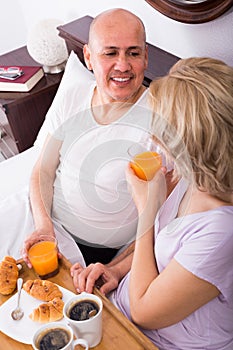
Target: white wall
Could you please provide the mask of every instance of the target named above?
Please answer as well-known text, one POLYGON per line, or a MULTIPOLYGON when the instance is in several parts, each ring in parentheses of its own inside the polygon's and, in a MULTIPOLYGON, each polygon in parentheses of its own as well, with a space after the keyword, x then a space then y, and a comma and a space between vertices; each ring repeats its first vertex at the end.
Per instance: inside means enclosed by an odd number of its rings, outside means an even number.
POLYGON ((1 8, 1 13, 7 14, 1 16, 0 27, 0 54, 19 47, 26 44, 28 31, 38 21, 45 18, 59 18, 63 24, 85 15, 89 15, 94 16, 100 12, 109 8, 118 7, 126 8, 141 17, 145 24, 147 32, 147 41, 157 46, 182 58, 192 56, 210 56, 221 59, 233 66, 233 8, 219 18, 213 21, 201 24, 184 24, 170 19, 164 16, 155 10, 144 0, 100 0, 96 1, 90 0, 41 0, 36 2, 35 0, 5 0, 1 8))

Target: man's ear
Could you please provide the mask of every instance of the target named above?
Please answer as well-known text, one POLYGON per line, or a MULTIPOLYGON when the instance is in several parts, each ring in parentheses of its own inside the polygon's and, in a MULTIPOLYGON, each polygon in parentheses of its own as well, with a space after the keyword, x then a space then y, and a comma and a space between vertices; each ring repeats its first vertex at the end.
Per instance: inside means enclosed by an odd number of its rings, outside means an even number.
POLYGON ((90 57, 91 55, 89 46, 86 43, 83 48, 84 59, 87 67, 89 69, 87 70, 92 70, 92 67, 90 57))
POLYGON ((147 69, 148 65, 148 46, 146 43, 145 52, 145 69, 147 69))

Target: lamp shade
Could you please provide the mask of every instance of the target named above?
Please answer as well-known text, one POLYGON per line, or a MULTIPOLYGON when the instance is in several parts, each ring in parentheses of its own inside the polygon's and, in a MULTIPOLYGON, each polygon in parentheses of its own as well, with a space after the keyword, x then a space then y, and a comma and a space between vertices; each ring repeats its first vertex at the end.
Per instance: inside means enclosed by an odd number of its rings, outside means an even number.
POLYGON ((60 20, 56 19, 46 19, 37 23, 31 30, 28 36, 27 43, 27 48, 30 55, 34 60, 42 65, 44 69, 45 73, 57 73, 63 70, 65 66, 66 62, 68 58, 68 52, 64 38, 59 37, 57 27, 62 24, 60 20))

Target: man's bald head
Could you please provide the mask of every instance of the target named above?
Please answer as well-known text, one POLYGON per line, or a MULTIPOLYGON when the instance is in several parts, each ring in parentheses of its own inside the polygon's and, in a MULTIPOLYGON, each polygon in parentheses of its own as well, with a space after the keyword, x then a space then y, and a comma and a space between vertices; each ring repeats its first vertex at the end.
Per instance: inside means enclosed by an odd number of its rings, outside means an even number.
POLYGON ((131 12, 127 10, 119 8, 117 8, 113 9, 107 10, 101 13, 94 18, 90 26, 89 35, 89 44, 90 46, 95 37, 95 35, 98 31, 98 28, 101 27, 105 26, 107 28, 115 27, 120 26, 124 21, 129 26, 133 25, 133 26, 137 27, 138 30, 142 37, 143 42, 146 43, 146 36, 145 27, 141 19, 131 12))

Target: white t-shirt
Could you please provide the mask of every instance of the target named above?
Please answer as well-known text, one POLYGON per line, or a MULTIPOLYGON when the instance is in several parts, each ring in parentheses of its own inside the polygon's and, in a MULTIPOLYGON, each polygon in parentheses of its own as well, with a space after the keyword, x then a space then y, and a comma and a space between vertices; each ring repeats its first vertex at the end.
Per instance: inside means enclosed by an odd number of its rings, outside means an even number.
POLYGON ((56 110, 50 110, 46 121, 49 132, 56 138, 62 140, 62 145, 60 151, 60 164, 57 170, 54 185, 54 195, 52 215, 68 232, 80 239, 95 245, 100 245, 110 247, 120 247, 134 240, 137 226, 137 212, 127 186, 125 175, 125 170, 129 160, 127 149, 133 143, 147 139, 151 120, 151 112, 147 105, 147 90, 141 97, 120 119, 108 125, 101 125, 97 123, 93 116, 91 108, 91 101, 96 82, 88 84, 84 84, 71 91, 67 91, 56 110))

